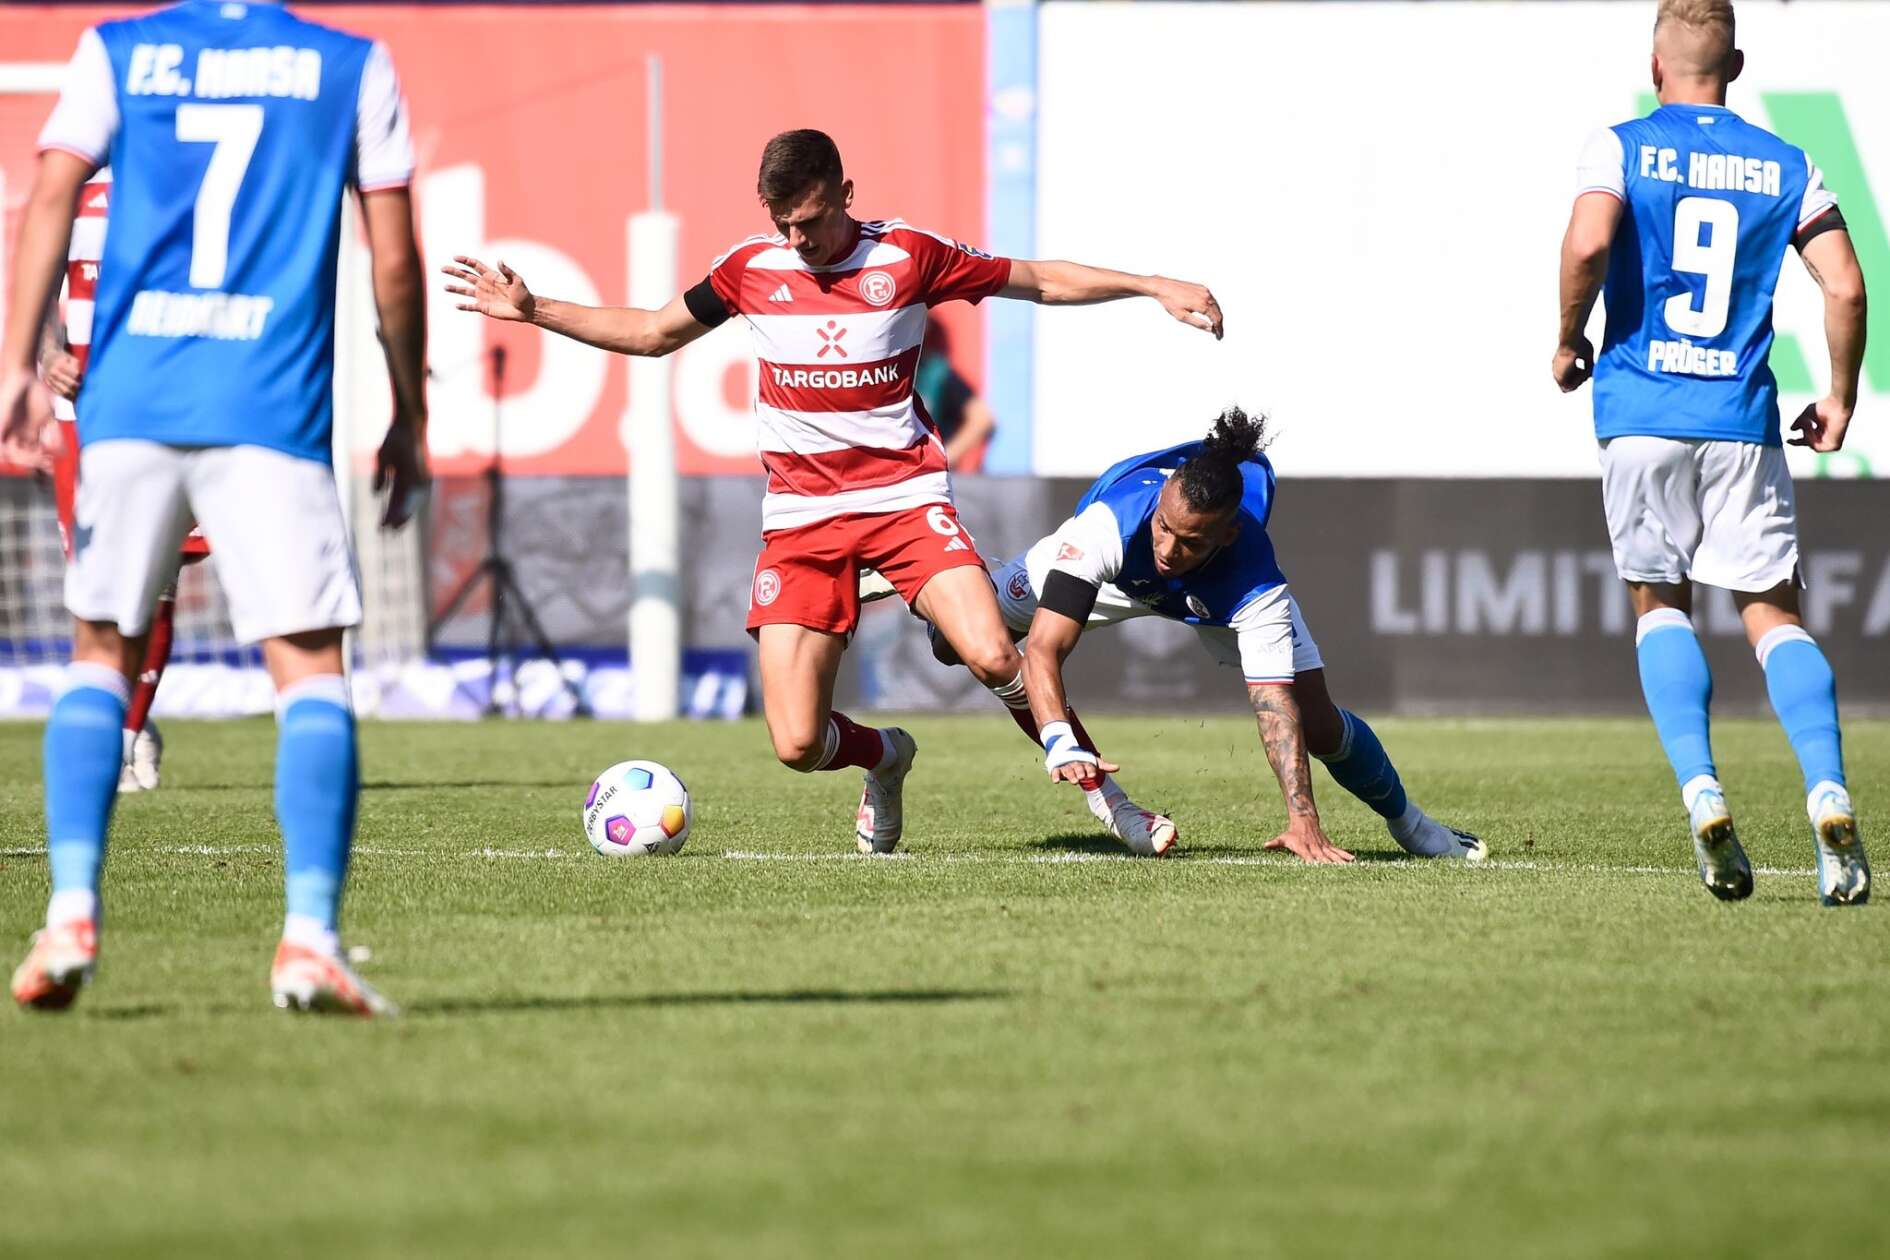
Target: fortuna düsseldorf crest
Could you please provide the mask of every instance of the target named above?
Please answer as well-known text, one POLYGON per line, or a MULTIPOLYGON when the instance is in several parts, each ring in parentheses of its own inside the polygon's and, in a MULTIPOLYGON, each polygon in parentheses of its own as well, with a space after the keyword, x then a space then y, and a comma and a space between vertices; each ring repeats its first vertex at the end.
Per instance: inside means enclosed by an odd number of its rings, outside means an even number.
POLYGON ((897 291, 896 283, 888 272, 880 271, 872 271, 862 276, 859 285, 859 291, 862 298, 873 306, 883 307, 890 303, 897 291))

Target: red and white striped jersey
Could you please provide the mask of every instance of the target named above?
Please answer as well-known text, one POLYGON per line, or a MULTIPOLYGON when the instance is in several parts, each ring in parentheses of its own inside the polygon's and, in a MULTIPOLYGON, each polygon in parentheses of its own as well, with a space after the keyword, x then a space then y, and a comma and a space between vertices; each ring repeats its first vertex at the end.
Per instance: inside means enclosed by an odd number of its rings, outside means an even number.
POLYGON ((759 372, 756 404, 759 453, 768 477, 763 513, 763 532, 795 528, 843 514, 890 512, 952 500, 943 448, 912 388, 930 306, 957 299, 979 302, 1007 284, 1011 263, 896 220, 862 223, 859 240, 847 257, 829 266, 811 267, 779 236, 753 236, 716 261, 707 281, 731 314, 745 317, 754 334, 759 372))
MULTIPOLYGON (((65 335, 69 348, 83 369, 87 359, 91 340, 94 304, 107 226, 111 177, 108 171, 100 171, 83 187, 69 247, 64 308, 65 335)), ((54 410, 59 419, 74 419, 72 404, 63 398, 54 397, 54 410)))

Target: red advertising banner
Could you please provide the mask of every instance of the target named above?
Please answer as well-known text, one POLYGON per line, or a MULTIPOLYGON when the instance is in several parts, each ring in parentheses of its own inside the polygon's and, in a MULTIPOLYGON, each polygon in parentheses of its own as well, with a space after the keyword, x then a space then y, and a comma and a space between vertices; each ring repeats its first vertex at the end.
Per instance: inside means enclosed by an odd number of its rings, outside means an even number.
MULTIPOLYGON (((662 206, 681 221, 675 289, 695 283, 732 244, 771 227, 753 192, 758 156, 769 135, 793 127, 818 127, 835 136, 856 186, 855 215, 865 219, 898 217, 977 245, 984 235, 984 42, 980 9, 961 5, 438 6, 361 4, 311 6, 305 15, 387 41, 410 102, 420 168, 415 190, 424 251, 431 269, 457 252, 504 259, 541 294, 591 303, 625 304, 641 260, 633 255, 631 217, 649 208, 649 58, 662 60, 662 206)), ((627 361, 562 339, 460 313, 435 284, 429 309, 434 457, 442 474, 482 467, 494 442, 490 347, 505 345, 501 446, 515 474, 621 474, 629 393, 627 361)), ((152 6, 22 6, 0 7, 0 160, 9 249, 35 165, 33 139, 52 104, 58 73, 85 25, 152 6)), ((677 354, 672 385, 680 464, 686 473, 752 472, 754 362, 745 328, 725 327, 677 354)), ((373 449, 387 404, 363 284, 344 286, 344 352, 363 368, 342 399, 354 399, 354 445, 373 449)), ((961 304, 941 311, 960 373, 978 383, 983 324, 961 304)))

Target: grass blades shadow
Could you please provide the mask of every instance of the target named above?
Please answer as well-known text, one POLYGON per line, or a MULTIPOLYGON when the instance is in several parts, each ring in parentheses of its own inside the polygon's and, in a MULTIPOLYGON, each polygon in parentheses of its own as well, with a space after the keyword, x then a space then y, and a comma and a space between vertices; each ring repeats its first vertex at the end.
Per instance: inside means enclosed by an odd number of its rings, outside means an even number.
MULTIPOLYGON (((1122 843, 1110 836, 1089 832, 1058 834, 1031 841, 1028 847, 1045 853, 1068 853, 1127 858, 1136 856, 1122 843)), ((1179 858, 1194 856, 1233 856, 1254 854, 1258 851, 1249 846, 1192 844, 1184 836, 1174 851, 1179 858)))
POLYGON ((1005 1000, 1015 996, 1009 990, 963 989, 853 991, 828 989, 800 989, 777 991, 709 991, 647 994, 557 995, 475 998, 448 998, 410 1003, 403 1009, 415 1017, 479 1014, 543 1013, 573 1011, 653 1009, 731 1005, 923 1005, 1005 1000))

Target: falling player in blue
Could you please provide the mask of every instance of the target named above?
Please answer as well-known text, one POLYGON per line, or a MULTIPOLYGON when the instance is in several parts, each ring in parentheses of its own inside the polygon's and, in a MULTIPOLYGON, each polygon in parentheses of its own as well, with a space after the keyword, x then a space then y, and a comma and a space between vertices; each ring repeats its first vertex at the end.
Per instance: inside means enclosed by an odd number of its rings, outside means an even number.
POLYGON ((1652 75, 1661 105, 1652 115, 1596 132, 1581 158, 1577 196, 1562 249, 1560 335, 1551 370, 1564 393, 1595 375, 1594 416, 1601 452, 1604 506, 1618 573, 1627 582, 1638 618, 1637 651, 1644 695, 1687 808, 1701 879, 1715 896, 1734 901, 1752 892, 1752 870, 1736 835, 1708 738, 1711 675, 1690 619, 1693 581, 1730 589, 1766 679, 1770 699, 1802 769, 1824 905, 1856 905, 1868 900, 1869 872, 1845 781, 1833 671, 1801 621, 1794 493, 1782 450, 1776 381, 1769 366, 1774 288, 1786 253, 1794 247, 1823 292, 1831 369, 1830 393, 1797 416, 1793 443, 1826 453, 1841 448, 1855 404, 1865 340, 1865 286, 1842 216, 1807 154, 1726 109, 1727 86, 1743 69, 1729 0, 1662 0, 1655 29, 1652 75), (1606 331, 1598 360, 1584 334, 1596 296, 1605 292, 1606 331))
POLYGON ((424 303, 407 186, 414 164, 398 83, 383 45, 306 22, 271 4, 193 1, 85 31, 42 139, 39 171, 22 226, 0 363, 0 439, 17 458, 37 459, 50 409, 32 373, 36 336, 57 282, 81 185, 106 163, 115 171, 113 211, 97 294, 90 364, 77 404, 82 476, 64 598, 75 619, 73 659, 44 733, 45 789, 52 891, 45 927, 12 979, 14 999, 31 1010, 69 1007, 94 970, 100 922, 100 879, 121 754, 118 732, 157 596, 174 578, 182 539, 194 518, 210 541, 238 639, 259 643, 278 695, 276 814, 284 837, 287 913, 270 980, 278 1007, 372 1015, 391 1008, 348 967, 336 932, 358 797, 355 724, 343 671, 343 630, 360 620, 360 597, 330 463, 336 278, 341 200, 350 186, 360 193, 396 415, 377 462, 377 481, 391 486, 385 525, 400 525, 425 477, 424 303))
POLYGON ((1221 414, 1207 438, 1130 458, 1108 469, 1081 498, 1071 519, 994 575, 1002 611, 1013 632, 1026 633, 1024 680, 1053 781, 1094 782, 1108 768, 1068 722, 1062 665, 1086 629, 1149 614, 1190 624, 1217 661, 1242 668, 1264 750, 1285 800, 1288 827, 1266 845, 1317 863, 1349 863, 1353 855, 1330 843, 1314 802, 1307 754, 1323 761, 1334 780, 1381 816, 1400 847, 1417 856, 1481 860, 1488 851, 1481 840, 1433 820, 1411 800, 1376 734, 1362 718, 1335 705, 1328 692, 1323 662, 1278 564, 1266 528, 1274 503, 1275 475, 1262 451, 1264 423, 1235 408, 1221 414))

